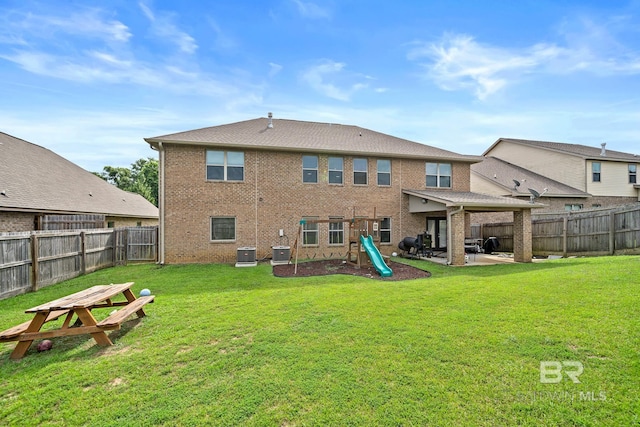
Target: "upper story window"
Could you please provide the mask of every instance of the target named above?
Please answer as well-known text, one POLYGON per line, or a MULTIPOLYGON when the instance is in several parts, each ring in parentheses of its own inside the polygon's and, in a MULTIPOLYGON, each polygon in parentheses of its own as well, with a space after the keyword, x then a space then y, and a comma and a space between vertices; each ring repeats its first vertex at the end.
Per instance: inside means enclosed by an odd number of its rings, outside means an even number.
POLYGON ((329 157, 328 161, 329 179, 329 184, 343 184, 343 157, 329 157))
POLYGON ((629 183, 632 184, 636 184, 637 182, 637 165, 635 164, 630 164, 628 165, 629 179, 629 183))
POLYGON ((426 186, 431 187, 450 188, 452 179, 452 167, 450 163, 426 163, 426 186))
POLYGON ((303 183, 318 183, 318 156, 306 155, 302 157, 303 177, 303 183))
POLYGON ((377 184, 380 186, 391 186, 391 161, 386 159, 377 159, 377 184))
POLYGON ((207 150, 206 153, 206 168, 207 180, 224 181, 244 181, 244 153, 242 152, 207 150))
POLYGON ((599 162, 593 162, 592 165, 592 181, 595 182, 601 182, 601 163, 599 162))
POLYGON ((353 164, 354 176, 353 183, 359 185, 366 185, 368 182, 368 166, 367 159, 361 158, 353 158, 353 164))

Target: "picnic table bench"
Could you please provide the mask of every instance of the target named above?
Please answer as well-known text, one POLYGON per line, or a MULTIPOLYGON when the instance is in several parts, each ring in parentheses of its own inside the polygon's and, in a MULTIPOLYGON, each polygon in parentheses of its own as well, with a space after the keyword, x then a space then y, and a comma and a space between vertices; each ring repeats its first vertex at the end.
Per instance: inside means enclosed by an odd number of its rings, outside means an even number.
POLYGON ((143 306, 154 301, 155 296, 151 295, 136 298, 130 289, 134 283, 128 282, 123 284, 99 285, 87 289, 26 310, 25 313, 34 314, 33 319, 0 332, 0 342, 19 341, 9 358, 14 359, 20 359, 25 355, 34 340, 73 335, 91 334, 95 341, 102 346, 108 346, 113 344, 104 331, 111 330, 118 330, 127 318, 135 313, 140 318, 146 316, 143 306), (97 308, 108 308, 111 307, 120 307, 99 323, 90 311, 97 308), (41 331, 42 326, 46 323, 67 315, 61 328, 41 331), (125 301, 112 301, 120 295, 124 296, 125 301), (75 314, 77 319, 74 325, 70 323, 75 314))

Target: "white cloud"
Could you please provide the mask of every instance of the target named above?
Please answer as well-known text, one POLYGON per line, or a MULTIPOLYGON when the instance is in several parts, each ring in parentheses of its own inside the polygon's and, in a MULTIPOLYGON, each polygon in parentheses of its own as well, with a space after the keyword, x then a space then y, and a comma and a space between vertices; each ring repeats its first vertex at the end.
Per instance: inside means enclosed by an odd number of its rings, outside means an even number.
POLYGON ((1 17, 0 34, 1 43, 25 45, 30 44, 39 39, 50 40, 60 33, 67 35, 87 38, 100 39, 109 43, 126 43, 132 36, 128 26, 117 20, 105 18, 106 13, 102 10, 94 8, 78 8, 78 10, 67 14, 63 11, 47 15, 30 12, 13 11, 1 17))
POLYGON ((539 44, 520 52, 503 48, 480 44, 473 37, 466 35, 455 35, 447 34, 438 43, 418 43, 408 52, 408 59, 413 60, 432 59, 431 63, 423 64, 428 70, 428 77, 434 80, 438 86, 445 90, 454 90, 467 89, 473 91, 477 98, 484 99, 500 90, 518 78, 522 74, 536 70, 562 53, 562 49, 552 45, 539 44))
POLYGON ((139 6, 151 24, 151 32, 161 39, 176 44, 181 51, 188 54, 193 54, 198 48, 196 41, 191 35, 181 30, 173 23, 174 17, 172 14, 163 12, 157 14, 147 5, 141 2, 140 1, 139 6))
POLYGON ((442 90, 469 90, 479 99, 483 100, 513 84, 522 80, 524 76, 533 73, 553 75, 564 75, 579 72, 598 76, 631 75, 640 73, 640 54, 625 41, 637 39, 637 28, 627 16, 616 16, 598 23, 592 19, 581 17, 563 21, 558 30, 561 39, 554 43, 538 43, 527 47, 517 48, 493 45, 478 42, 474 37, 462 34, 446 34, 437 42, 417 42, 412 44, 406 58, 420 63, 426 71, 425 76, 434 81, 442 90))
POLYGON ((343 73, 346 64, 329 60, 325 60, 318 64, 307 69, 302 75, 302 80, 308 84, 316 91, 328 97, 343 101, 349 101, 352 95, 356 92, 367 87, 367 84, 362 83, 342 84, 346 87, 341 88, 335 82, 336 79, 347 80, 351 78, 348 76, 344 76, 343 73))
POLYGON ((269 66, 270 66, 269 77, 273 77, 279 73, 283 68, 283 66, 279 64, 271 62, 270 61, 269 66))
POLYGON ((326 19, 330 18, 330 14, 328 10, 321 7, 315 3, 311 2, 305 2, 301 0, 292 0, 296 5, 299 12, 302 16, 306 18, 317 19, 326 19))

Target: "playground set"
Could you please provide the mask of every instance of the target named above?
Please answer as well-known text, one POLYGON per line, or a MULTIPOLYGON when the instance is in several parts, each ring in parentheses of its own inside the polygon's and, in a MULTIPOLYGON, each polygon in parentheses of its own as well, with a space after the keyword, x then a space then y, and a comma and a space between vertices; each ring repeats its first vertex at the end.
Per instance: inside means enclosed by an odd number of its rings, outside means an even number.
POLYGON ((295 260, 294 274, 297 274, 297 270, 299 246, 302 239, 303 225, 308 224, 331 223, 341 222, 348 223, 349 227, 349 244, 346 256, 346 262, 360 268, 370 262, 374 267, 381 277, 389 277, 393 274, 392 270, 385 262, 376 244, 379 246, 380 242, 379 224, 381 220, 375 217, 375 209, 373 218, 359 217, 354 216, 350 219, 300 219, 298 233, 294 244, 295 260))

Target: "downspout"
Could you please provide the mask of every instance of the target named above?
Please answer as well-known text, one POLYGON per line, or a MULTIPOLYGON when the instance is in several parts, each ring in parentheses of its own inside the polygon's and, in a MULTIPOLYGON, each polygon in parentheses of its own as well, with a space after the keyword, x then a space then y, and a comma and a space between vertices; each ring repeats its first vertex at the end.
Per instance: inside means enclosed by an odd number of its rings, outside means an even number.
POLYGON ((453 215, 457 214, 464 211, 464 206, 460 206, 457 210, 449 212, 447 215, 447 265, 452 265, 452 253, 451 249, 452 245, 452 219, 453 215))
POLYGON ((159 218, 158 255, 158 263, 163 266, 165 262, 165 156, 163 144, 162 142, 158 142, 159 164, 159 192, 158 196, 159 218))

